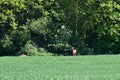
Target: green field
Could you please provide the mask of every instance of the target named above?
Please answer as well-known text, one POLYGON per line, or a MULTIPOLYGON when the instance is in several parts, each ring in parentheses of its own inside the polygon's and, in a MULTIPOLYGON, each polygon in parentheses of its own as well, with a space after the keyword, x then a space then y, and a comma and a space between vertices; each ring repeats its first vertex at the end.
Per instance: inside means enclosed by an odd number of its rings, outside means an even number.
POLYGON ((0 57, 0 80, 120 80, 120 55, 99 55, 97 56, 52 56, 46 57, 48 56, 42 57, 44 56, 38 57, 0 57))

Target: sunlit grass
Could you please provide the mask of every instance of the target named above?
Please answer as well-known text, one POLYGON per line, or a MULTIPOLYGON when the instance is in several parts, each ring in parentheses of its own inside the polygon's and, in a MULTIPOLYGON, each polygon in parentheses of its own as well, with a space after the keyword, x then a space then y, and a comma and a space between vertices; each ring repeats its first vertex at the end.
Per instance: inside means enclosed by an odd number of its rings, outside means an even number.
POLYGON ((100 55, 98 56, 60 56, 56 57, 52 56, 32 57, 0 57, 0 80, 120 80, 120 55, 100 55))

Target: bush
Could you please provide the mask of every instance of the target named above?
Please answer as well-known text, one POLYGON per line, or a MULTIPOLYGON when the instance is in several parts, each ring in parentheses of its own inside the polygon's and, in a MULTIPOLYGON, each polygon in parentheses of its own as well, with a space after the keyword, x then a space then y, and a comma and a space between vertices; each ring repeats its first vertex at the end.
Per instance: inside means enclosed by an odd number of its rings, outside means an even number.
POLYGON ((54 53, 58 55, 71 55, 70 50, 71 50, 71 46, 69 44, 65 43, 58 43, 56 44, 49 44, 49 51, 54 53))
POLYGON ((38 53, 38 50, 36 46, 34 45, 36 44, 32 44, 30 43, 32 42, 28 41, 25 46, 26 47, 22 48, 23 52, 28 55, 30 56, 35 55, 39 54, 38 53))
POLYGON ((0 40, 0 55, 14 55, 14 51, 13 42, 11 41, 11 37, 9 35, 5 35, 3 39, 0 40))
POLYGON ((92 55, 94 53, 94 49, 89 48, 88 45, 83 42, 81 42, 81 43, 78 47, 78 55, 92 55))
POLYGON ((34 42, 30 41, 28 41, 25 46, 21 48, 20 54, 25 54, 29 56, 52 56, 54 54, 50 53, 47 53, 44 48, 39 48, 34 42))

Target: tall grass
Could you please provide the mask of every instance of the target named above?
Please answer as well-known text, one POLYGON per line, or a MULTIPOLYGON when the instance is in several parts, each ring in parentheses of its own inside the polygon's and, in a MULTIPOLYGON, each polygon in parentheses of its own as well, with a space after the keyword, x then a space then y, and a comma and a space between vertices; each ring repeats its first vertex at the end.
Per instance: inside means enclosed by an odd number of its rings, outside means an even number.
POLYGON ((0 80, 120 80, 120 55, 101 55, 97 56, 63 56, 55 57, 51 56, 33 57, 1 57, 0 60, 0 80))

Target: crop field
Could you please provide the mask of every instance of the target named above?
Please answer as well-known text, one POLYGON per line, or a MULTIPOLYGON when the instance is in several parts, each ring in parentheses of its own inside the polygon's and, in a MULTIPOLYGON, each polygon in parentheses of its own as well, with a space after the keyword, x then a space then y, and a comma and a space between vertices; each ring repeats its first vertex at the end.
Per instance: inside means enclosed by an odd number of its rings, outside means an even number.
POLYGON ((22 57, 0 57, 0 80, 120 80, 120 55, 97 55, 95 56, 42 56, 22 57))

